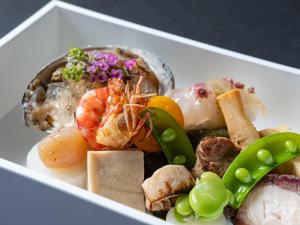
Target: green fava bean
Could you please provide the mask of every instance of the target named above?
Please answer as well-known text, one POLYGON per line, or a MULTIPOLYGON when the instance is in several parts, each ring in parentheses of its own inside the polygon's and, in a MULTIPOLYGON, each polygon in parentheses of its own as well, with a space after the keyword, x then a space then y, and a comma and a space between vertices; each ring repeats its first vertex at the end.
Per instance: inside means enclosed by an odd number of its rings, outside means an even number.
POLYGON ((221 208, 219 201, 210 193, 200 191, 195 188, 190 192, 189 199, 190 203, 193 210, 199 215, 203 217, 210 217, 220 210, 220 206, 221 208))
POLYGON ((209 192, 218 197, 220 196, 224 197, 226 194, 226 190, 224 184, 221 179, 218 175, 212 172, 208 171, 209 172, 204 172, 199 179, 196 180, 196 186, 194 186, 198 189, 202 189, 204 191, 209 192))
POLYGON ((176 210, 180 215, 184 216, 188 216, 192 214, 193 212, 193 210, 190 205, 189 200, 189 196, 188 194, 184 194, 177 198, 175 206, 176 210))
POLYGON ((229 201, 232 208, 239 208, 247 195, 256 184, 259 181, 269 172, 278 166, 300 155, 300 139, 300 135, 292 132, 284 132, 282 133, 278 133, 265 137, 259 139, 254 143, 243 149, 228 167, 222 179, 227 189, 231 191, 234 197, 233 201, 229 201), (251 181, 249 181, 249 177, 251 177, 251 181), (242 168, 246 170, 239 170, 242 168))
POLYGON ((209 216, 211 217, 206 217, 200 216, 195 213, 195 221, 202 223, 208 223, 217 219, 223 214, 223 208, 220 208, 220 210, 215 212, 214 215, 209 216))
POLYGON ((182 223, 186 223, 185 218, 187 217, 185 216, 184 216, 178 213, 176 209, 174 211, 174 216, 177 222, 182 223))
MULTIPOLYGON (((150 114, 153 130, 152 132, 154 136, 159 144, 169 164, 174 164, 174 163, 178 164, 178 155, 179 157, 179 161, 181 160, 180 164, 182 163, 189 169, 193 168, 196 161, 196 157, 194 152, 193 147, 187 135, 184 130, 171 115, 167 112, 159 108, 151 107, 141 113, 142 118, 146 113, 150 114), (185 157, 185 162, 183 162, 181 155, 185 157)), ((150 126, 149 120, 146 125, 150 126)))
POLYGON ((197 180, 195 187, 192 190, 189 195, 189 199, 191 208, 195 211, 195 213, 201 217, 208 219, 214 217, 220 213, 227 204, 229 200, 227 191, 220 177, 215 174, 211 172, 206 172, 201 175, 200 180, 197 180))

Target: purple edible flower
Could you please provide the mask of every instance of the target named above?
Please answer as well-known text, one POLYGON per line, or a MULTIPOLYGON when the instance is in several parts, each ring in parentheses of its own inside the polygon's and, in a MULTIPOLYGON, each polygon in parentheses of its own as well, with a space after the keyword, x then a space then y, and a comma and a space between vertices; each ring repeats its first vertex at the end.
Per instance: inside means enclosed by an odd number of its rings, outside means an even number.
POLYGON ((97 70, 97 65, 94 63, 92 63, 89 67, 88 65, 87 71, 92 74, 95 74, 97 70))
POLYGON ((125 60, 124 63, 125 67, 129 70, 132 70, 134 66, 135 68, 136 64, 136 60, 134 59, 130 59, 132 60, 125 60))
POLYGON ((122 70, 118 69, 112 69, 111 72, 111 77, 114 78, 123 79, 124 75, 122 70))
POLYGON ((101 82, 99 83, 103 83, 107 82, 108 78, 108 75, 106 73, 102 73, 97 76, 97 81, 101 82))
POLYGON ((98 51, 94 51, 93 54, 94 58, 97 60, 101 59, 103 56, 103 54, 102 53, 98 51))
POLYGON ((107 71, 109 67, 109 64, 103 60, 98 60, 100 61, 94 61, 95 66, 97 66, 100 70, 105 71, 107 71))
POLYGON ((112 66, 116 65, 118 61, 118 57, 115 55, 110 53, 109 55, 108 53, 107 60, 109 65, 112 66))

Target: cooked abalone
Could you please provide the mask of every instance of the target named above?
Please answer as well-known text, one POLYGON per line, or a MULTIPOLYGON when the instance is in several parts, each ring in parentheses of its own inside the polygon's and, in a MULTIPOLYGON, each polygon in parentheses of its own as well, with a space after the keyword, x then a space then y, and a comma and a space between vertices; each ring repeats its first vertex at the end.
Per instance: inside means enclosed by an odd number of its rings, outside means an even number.
POLYGON ((105 70, 97 71, 90 71, 92 67, 91 62, 100 55, 112 56, 112 60, 118 59, 114 63, 124 63, 134 60, 135 66, 128 71, 121 71, 126 77, 126 82, 133 88, 142 75, 143 81, 140 87, 143 94, 155 93, 163 94, 170 89, 174 87, 174 79, 171 71, 160 58, 150 53, 140 50, 133 50, 125 48, 111 47, 104 47, 102 48, 88 48, 82 49, 82 57, 86 58, 85 62, 76 63, 75 72, 81 71, 83 74, 82 79, 79 80, 72 75, 70 80, 65 77, 69 75, 64 71, 72 71, 74 59, 69 57, 70 53, 54 61, 41 70, 29 84, 23 96, 22 103, 22 108, 24 112, 24 118, 26 126, 33 126, 43 131, 50 132, 59 128, 76 126, 74 115, 75 109, 81 96, 88 90, 106 86, 107 76, 105 70))

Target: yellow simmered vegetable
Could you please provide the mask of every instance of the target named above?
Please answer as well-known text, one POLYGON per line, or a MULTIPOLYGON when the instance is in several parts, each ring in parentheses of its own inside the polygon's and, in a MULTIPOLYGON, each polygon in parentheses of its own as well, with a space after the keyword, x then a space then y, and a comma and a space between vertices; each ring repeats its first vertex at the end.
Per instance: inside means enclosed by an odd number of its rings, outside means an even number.
POLYGON ((154 107, 162 109, 167 112, 172 116, 174 117, 178 124, 182 127, 184 127, 184 119, 183 114, 179 106, 175 101, 170 98, 166 96, 156 96, 151 98, 150 98, 148 103, 147 106, 150 107, 154 107))

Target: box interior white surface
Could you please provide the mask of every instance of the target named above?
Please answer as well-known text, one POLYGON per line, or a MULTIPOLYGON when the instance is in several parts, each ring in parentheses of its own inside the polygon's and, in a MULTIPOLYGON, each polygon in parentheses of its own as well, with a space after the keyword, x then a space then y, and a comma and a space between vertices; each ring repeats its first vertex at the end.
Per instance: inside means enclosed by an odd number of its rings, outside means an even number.
POLYGON ((300 131, 300 118, 298 114, 300 107, 296 102, 300 95, 299 85, 300 81, 299 70, 257 59, 210 46, 124 21, 60 2, 52 2, 36 14, 18 29, 14 31, 9 35, 0 40, 0 140, 0 157, 21 165, 25 165, 26 154, 33 145, 45 134, 34 129, 26 128, 23 122, 20 103, 24 90, 29 82, 41 68, 53 59, 66 52, 69 47, 118 45, 146 49, 162 57, 174 72, 177 88, 205 80, 226 77, 231 77, 256 88, 257 94, 265 103, 268 109, 268 116, 257 119, 256 124, 258 128, 272 127, 282 124, 287 124, 293 131, 300 131))

